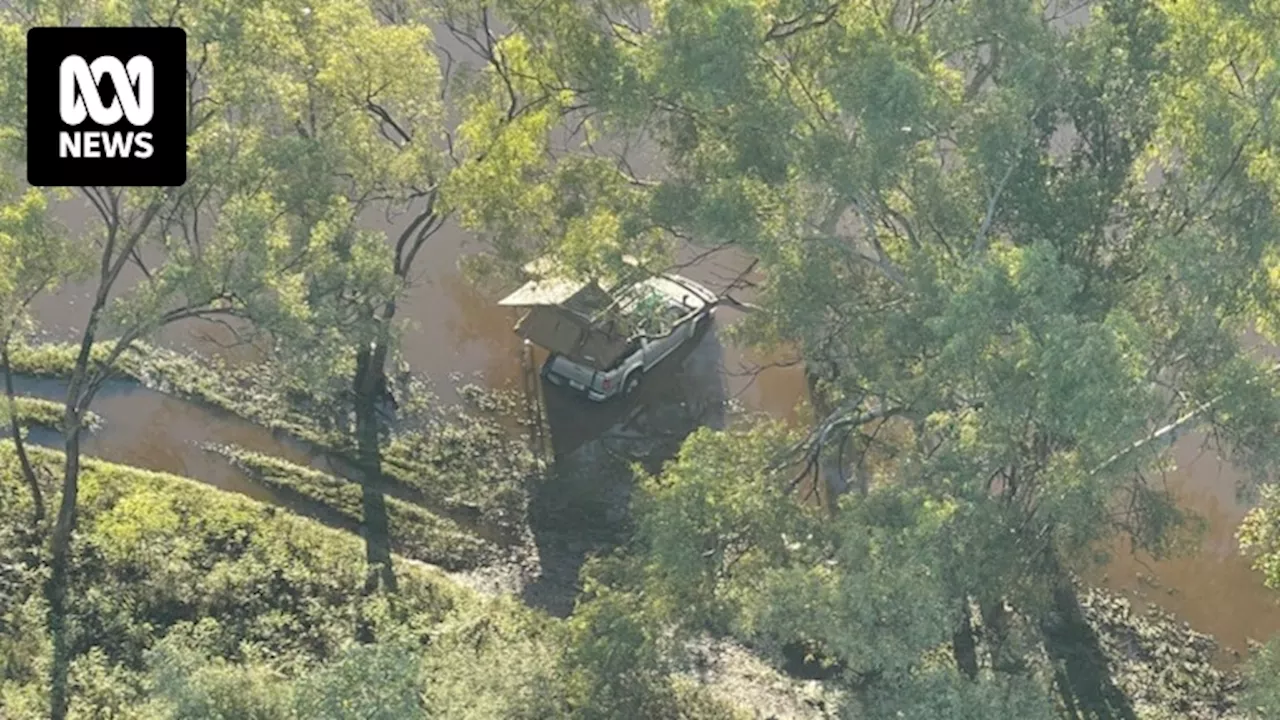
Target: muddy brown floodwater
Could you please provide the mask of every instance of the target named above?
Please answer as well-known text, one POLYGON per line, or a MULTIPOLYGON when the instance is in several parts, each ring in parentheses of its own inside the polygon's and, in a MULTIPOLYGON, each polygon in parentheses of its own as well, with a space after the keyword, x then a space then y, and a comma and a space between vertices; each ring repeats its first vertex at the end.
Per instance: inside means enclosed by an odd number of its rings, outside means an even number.
MULTIPOLYGON (((1200 552, 1191 557, 1155 562, 1120 551, 1100 575, 1105 584, 1167 608, 1201 631, 1216 635, 1226 646, 1243 651, 1246 638, 1266 638, 1280 630, 1280 612, 1276 597, 1235 551, 1234 531, 1246 508, 1235 501, 1235 473, 1212 455, 1200 455, 1198 442, 1186 437, 1175 449, 1181 468, 1168 479, 1189 508, 1207 517, 1209 529, 1200 552)), ((516 316, 468 284, 458 269, 459 260, 474 250, 469 234, 450 224, 434 236, 418 263, 421 269, 399 313, 408 325, 402 339, 403 358, 416 370, 433 378, 443 401, 457 401, 448 377, 457 372, 495 388, 516 388, 520 376, 519 341, 512 331, 516 316)), ((274 499, 217 459, 205 456, 194 445, 199 442, 230 442, 307 463, 306 453, 251 425, 146 391, 117 389, 103 394, 93 408, 107 419, 106 429, 88 442, 88 453, 152 469, 186 474, 266 500, 274 499)), ((680 380, 672 387, 709 382, 721 383, 724 396, 751 410, 794 421, 805 390, 802 372, 785 357, 757 358, 726 343, 700 361, 666 369, 680 380)), ((84 287, 69 287, 39 301, 35 309, 42 327, 55 339, 71 339, 84 321, 90 298, 84 287)), ((159 341, 170 347, 220 355, 235 360, 253 359, 252 350, 222 347, 233 338, 223 327, 193 322, 167 329, 159 341)), ((725 251, 680 271, 718 291, 747 267, 746 259, 725 251)), ((369 215, 363 224, 394 237, 409 218, 369 215)), ((60 215, 74 228, 89 218, 89 208, 78 201, 65 204, 60 215)), ((741 316, 736 310, 721 308, 711 342, 741 316)), ((560 444, 579 445, 580 438, 560 438, 560 444)))
POLYGON ((1240 555, 1235 535, 1239 524, 1250 507, 1237 499, 1236 486, 1242 475, 1205 443, 1203 435, 1187 435, 1172 448, 1178 468, 1166 475, 1167 486, 1182 500, 1183 506, 1195 510, 1208 524, 1196 554, 1156 561, 1150 557, 1132 554, 1125 545, 1115 547, 1109 565, 1096 577, 1109 587, 1131 596, 1140 605, 1155 603, 1178 616, 1199 631, 1214 635, 1225 650, 1245 653, 1249 639, 1264 641, 1280 633, 1280 593, 1263 586, 1260 574, 1251 569, 1250 561, 1240 555))
MULTIPOLYGON (((224 461, 200 448, 205 441, 244 444, 264 453, 279 453, 284 457, 307 464, 306 457, 252 424, 229 417, 222 421, 201 417, 202 413, 189 403, 124 382, 110 382, 103 387, 93 405, 93 411, 110 420, 101 428, 83 437, 82 448, 86 454, 114 462, 203 479, 216 486, 269 502, 277 502, 278 498, 267 489, 250 482, 224 461)), ((65 400, 66 384, 62 382, 16 377, 16 390, 22 394, 57 401, 65 400)), ((34 431, 31 438, 44 445, 61 448, 61 438, 50 430, 34 431)))

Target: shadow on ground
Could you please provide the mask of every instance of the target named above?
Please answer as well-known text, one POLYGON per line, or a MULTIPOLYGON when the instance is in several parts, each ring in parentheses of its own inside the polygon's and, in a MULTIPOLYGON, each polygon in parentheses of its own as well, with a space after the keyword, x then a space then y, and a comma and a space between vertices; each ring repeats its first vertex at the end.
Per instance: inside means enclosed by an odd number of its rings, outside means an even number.
POLYGON ((524 601, 560 617, 570 615, 579 587, 579 571, 588 556, 610 551, 630 535, 629 500, 634 481, 631 465, 637 463, 654 473, 677 452, 684 439, 698 427, 725 428, 728 395, 722 374, 723 348, 712 323, 648 374, 633 397, 595 404, 567 389, 541 383, 554 460, 546 478, 531 492, 530 524, 541 560, 542 575, 524 589, 524 601))

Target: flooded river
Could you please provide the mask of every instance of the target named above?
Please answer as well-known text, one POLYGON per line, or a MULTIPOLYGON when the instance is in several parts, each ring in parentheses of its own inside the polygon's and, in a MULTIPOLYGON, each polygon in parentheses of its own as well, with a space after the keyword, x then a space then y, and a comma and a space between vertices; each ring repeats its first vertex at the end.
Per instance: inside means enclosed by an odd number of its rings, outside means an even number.
MULTIPOLYGON (((1234 473, 1189 436, 1176 447, 1180 469, 1168 478, 1190 508, 1207 517, 1209 528, 1199 555, 1156 563, 1120 552, 1100 576, 1106 585, 1173 611, 1200 631, 1213 634, 1231 649, 1243 650, 1246 638, 1264 638, 1280 631, 1280 613, 1275 594, 1261 586, 1260 579, 1235 552, 1234 529, 1247 508, 1236 502, 1234 473)), ((458 271, 458 261, 471 250, 467 233, 448 225, 434 237, 419 262, 420 272, 399 314, 409 324, 401 342, 404 359, 416 370, 434 378, 443 401, 455 400, 448 377, 458 372, 498 389, 519 386, 520 346, 512 328, 517 317, 474 289, 458 271)), ((216 485, 265 500, 275 499, 221 460, 198 449, 199 442, 231 443, 303 463, 314 462, 304 451, 253 425, 139 388, 120 385, 106 389, 93 408, 108 421, 104 430, 87 440, 86 452, 111 460, 196 477, 216 485)), ((721 308, 715 327, 686 358, 672 362, 641 395, 672 407, 703 401, 689 397, 690 389, 715 385, 717 398, 737 401, 744 409, 794 419, 805 388, 799 366, 759 368, 766 363, 722 342, 723 329, 738 319, 735 310, 721 308)), ((632 420, 627 409, 567 407, 549 402, 556 453, 570 452, 608 427, 625 425, 632 420)), ((40 300, 35 310, 44 330, 54 339, 70 339, 83 323, 90 299, 85 289, 72 287, 40 300)), ((166 345, 236 358, 251 358, 252 349, 223 347, 233 339, 224 328, 203 322, 171 327, 160 340, 166 345)), ((714 289, 720 289, 747 266, 745 260, 725 252, 682 272, 714 289)), ((395 234, 403 222, 372 216, 365 225, 395 234)), ((71 203, 64 208, 63 216, 73 226, 87 217, 87 208, 71 203)), ((61 399, 55 386, 23 387, 32 394, 61 399)), ((770 358, 783 365, 786 358, 770 358)))
POLYGON ((1197 630, 1215 635, 1224 649, 1244 653, 1250 639, 1263 641, 1280 633, 1280 594, 1261 585, 1261 575, 1251 569, 1249 561, 1240 555, 1234 533, 1249 508, 1237 499, 1236 487, 1241 475, 1198 435, 1188 435, 1173 448, 1178 469, 1167 474, 1168 487, 1181 498, 1184 506, 1195 510, 1208 524, 1197 555, 1155 561, 1149 557, 1134 556, 1123 546, 1115 548, 1110 564, 1099 576, 1107 586, 1125 593, 1140 604, 1154 603, 1174 613, 1197 630))

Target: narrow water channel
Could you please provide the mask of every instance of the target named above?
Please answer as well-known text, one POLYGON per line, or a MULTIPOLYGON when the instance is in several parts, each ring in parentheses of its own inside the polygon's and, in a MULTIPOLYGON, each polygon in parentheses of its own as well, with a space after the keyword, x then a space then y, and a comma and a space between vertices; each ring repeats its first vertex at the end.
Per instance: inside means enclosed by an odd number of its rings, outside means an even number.
MULTIPOLYGON (((234 444, 254 452, 277 456, 295 463, 324 469, 328 463, 298 443, 278 438, 271 431, 242 419, 142 387, 130 381, 108 381, 95 398, 91 410, 104 419, 103 427, 84 436, 81 449, 87 455, 108 461, 200 480, 220 489, 242 494, 264 502, 282 504, 282 499, 270 490, 251 480, 220 456, 202 449, 204 444, 234 444)), ((67 385, 63 381, 15 376, 15 390, 19 394, 61 402, 66 398, 67 385)), ((31 433, 32 440, 44 445, 60 447, 60 435, 47 429, 31 433)))

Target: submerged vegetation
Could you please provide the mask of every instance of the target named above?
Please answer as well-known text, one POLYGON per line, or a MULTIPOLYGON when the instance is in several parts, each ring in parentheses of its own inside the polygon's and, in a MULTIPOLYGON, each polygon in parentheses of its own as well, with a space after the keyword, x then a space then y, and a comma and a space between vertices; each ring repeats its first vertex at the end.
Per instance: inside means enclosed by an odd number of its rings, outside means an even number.
MULTIPOLYGON (((21 426, 29 428, 35 427, 53 430, 60 430, 63 422, 63 407, 61 403, 33 397, 17 396, 15 400, 16 415, 21 426)), ((102 418, 95 413, 89 412, 83 417, 83 424, 86 429, 92 431, 100 430, 102 423, 102 418)), ((6 407, 0 407, 0 418, 8 411, 6 407)))
POLYGON ((1219 668, 1218 648, 1212 638, 1196 631, 1154 605, 1140 615, 1128 600, 1094 588, 1084 593, 1081 602, 1086 619, 1097 632, 1102 650, 1108 661, 1108 671, 1114 675, 1118 687, 1133 700, 1135 714, 1140 718, 1200 720, 1247 717, 1248 702, 1241 702, 1243 679, 1238 671, 1224 671, 1219 668))

